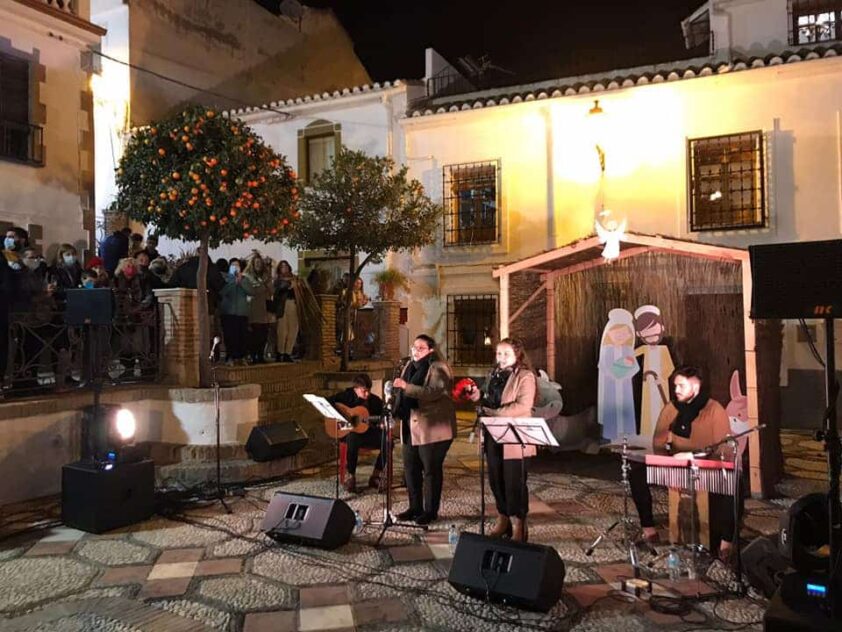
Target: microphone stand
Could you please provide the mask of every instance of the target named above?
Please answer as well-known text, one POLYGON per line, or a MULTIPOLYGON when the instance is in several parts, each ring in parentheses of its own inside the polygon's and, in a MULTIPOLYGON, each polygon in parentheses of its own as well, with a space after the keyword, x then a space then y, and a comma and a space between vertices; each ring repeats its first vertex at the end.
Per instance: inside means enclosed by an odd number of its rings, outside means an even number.
POLYGON ((736 536, 732 545, 735 549, 736 575, 736 594, 743 597, 746 593, 746 589, 743 583, 743 569, 739 541, 739 501, 742 490, 742 465, 738 439, 754 432, 758 432, 766 427, 766 424, 759 424, 740 433, 727 435, 721 440, 704 448, 704 453, 711 453, 722 445, 729 445, 733 451, 734 488, 733 503, 734 530, 732 537, 736 536))
POLYGON ((220 413, 221 406, 220 399, 220 386, 216 372, 217 364, 214 360, 214 354, 219 341, 217 337, 212 347, 209 358, 211 363, 212 379, 212 384, 214 392, 215 416, 216 444, 216 492, 213 499, 219 501, 228 514, 232 513, 231 509, 224 499, 224 492, 221 482, 221 468, 220 413))
POLYGON ((386 450, 386 476, 387 480, 384 493, 383 516, 382 523, 372 523, 381 527, 380 533, 375 543, 375 547, 379 546, 387 531, 391 527, 398 527, 420 529, 424 531, 428 531, 428 526, 396 521, 392 514, 392 489, 393 467, 393 444, 394 440, 393 429, 393 399, 390 395, 384 403, 381 421, 383 425, 382 431, 385 435, 385 448, 381 439, 381 448, 386 450))

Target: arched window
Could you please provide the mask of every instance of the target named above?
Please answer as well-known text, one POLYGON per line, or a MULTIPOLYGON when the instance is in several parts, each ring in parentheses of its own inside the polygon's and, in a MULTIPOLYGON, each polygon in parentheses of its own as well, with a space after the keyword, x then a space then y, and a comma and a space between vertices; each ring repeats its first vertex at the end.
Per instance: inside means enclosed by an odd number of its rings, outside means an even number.
POLYGON ((312 178, 322 171, 330 166, 341 146, 341 125, 324 120, 318 120, 311 123, 306 127, 298 131, 298 173, 300 178, 305 184, 309 184, 312 178))

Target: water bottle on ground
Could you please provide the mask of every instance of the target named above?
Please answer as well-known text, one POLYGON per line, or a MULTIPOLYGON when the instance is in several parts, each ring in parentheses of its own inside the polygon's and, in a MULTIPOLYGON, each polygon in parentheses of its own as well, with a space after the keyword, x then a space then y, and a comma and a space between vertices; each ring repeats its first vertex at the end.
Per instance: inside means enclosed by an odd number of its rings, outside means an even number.
POLYGON ((681 560, 676 547, 671 547, 667 560, 667 564, 669 579, 673 581, 678 581, 681 577, 681 560))
POLYGON ((139 359, 135 359, 134 363, 133 372, 133 376, 136 377, 141 377, 142 374, 141 369, 140 361, 139 359))
POLYGON ((455 525, 456 524, 451 524, 449 529, 448 536, 448 542, 450 549, 451 555, 454 554, 458 544, 459 537, 459 533, 455 525))
POLYGON ((355 526, 353 532, 355 535, 362 532, 364 523, 362 515, 358 511, 354 511, 355 521, 355 526))

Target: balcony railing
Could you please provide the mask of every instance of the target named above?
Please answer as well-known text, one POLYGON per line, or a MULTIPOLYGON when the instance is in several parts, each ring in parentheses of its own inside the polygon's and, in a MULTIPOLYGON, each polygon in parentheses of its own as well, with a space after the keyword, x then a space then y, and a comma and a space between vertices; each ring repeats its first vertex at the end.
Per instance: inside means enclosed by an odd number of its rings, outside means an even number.
POLYGON ((15 161, 39 166, 43 166, 44 158, 43 127, 36 125, 4 120, 0 120, 0 159, 15 161))
POLYGON ((74 0, 41 0, 42 3, 60 11, 74 15, 78 14, 77 13, 74 0))

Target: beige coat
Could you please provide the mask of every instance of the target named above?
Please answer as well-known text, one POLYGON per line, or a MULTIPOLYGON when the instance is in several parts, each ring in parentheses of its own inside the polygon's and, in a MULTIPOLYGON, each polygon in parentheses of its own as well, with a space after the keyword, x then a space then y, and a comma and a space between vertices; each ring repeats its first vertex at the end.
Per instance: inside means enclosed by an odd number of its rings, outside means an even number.
MULTIPOLYGON (((409 423, 412 445, 419 446, 453 439, 456 434, 456 421, 455 406, 451 398, 452 374, 448 365, 442 361, 432 361, 423 386, 408 384, 404 390, 405 396, 418 399, 419 407, 411 410, 409 423)), ((402 378, 407 374, 405 369, 402 378)))
MULTIPOLYGON (((507 381, 501 396, 501 406, 495 409, 483 408, 482 416, 497 417, 531 417, 537 390, 537 382, 535 374, 531 371, 522 367, 513 371, 507 381)), ((534 457, 537 452, 536 446, 526 446, 524 450, 520 445, 503 445, 503 459, 520 459, 522 455, 526 457, 534 457)))

